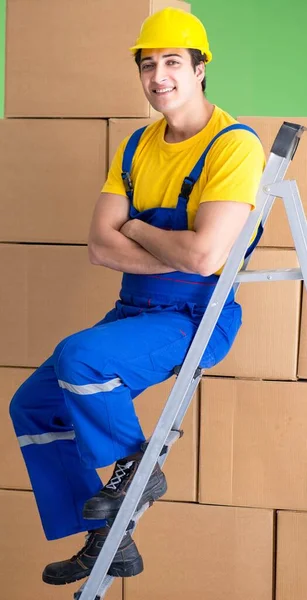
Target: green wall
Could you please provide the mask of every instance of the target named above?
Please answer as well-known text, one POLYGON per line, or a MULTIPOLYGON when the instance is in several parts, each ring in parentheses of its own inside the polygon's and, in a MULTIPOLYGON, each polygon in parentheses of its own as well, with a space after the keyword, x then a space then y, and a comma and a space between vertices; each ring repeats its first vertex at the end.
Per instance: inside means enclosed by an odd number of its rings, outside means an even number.
POLYGON ((242 115, 277 116, 307 116, 307 0, 222 0, 208 3, 203 0, 191 0, 193 13, 200 18, 206 27, 214 59, 207 67, 207 98, 235 116, 242 115))
POLYGON ((5 67, 5 24, 6 18, 5 20, 6 10, 6 0, 0 0, 0 118, 2 118, 4 113, 4 89, 5 67))
MULTIPOLYGON (((192 0, 192 10, 203 22, 207 30, 214 60, 207 67, 207 98, 235 116, 241 115, 292 116, 307 116, 307 0, 218 0, 210 3, 203 0, 192 0)), ((4 114, 5 28, 6 0, 0 0, 0 119, 4 114)))

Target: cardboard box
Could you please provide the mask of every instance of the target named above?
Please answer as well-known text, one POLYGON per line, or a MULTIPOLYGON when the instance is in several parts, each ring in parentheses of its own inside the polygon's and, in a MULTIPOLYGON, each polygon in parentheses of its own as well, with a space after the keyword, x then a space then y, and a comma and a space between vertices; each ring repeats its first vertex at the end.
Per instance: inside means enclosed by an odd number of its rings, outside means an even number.
POLYGON ((199 501, 206 504, 212 504, 302 510, 307 510, 307 492, 306 479, 307 465, 306 442, 307 420, 307 382, 278 382, 206 378, 201 383, 201 423, 199 491, 199 501))
POLYGON ((299 350, 298 373, 298 377, 301 379, 307 379, 307 299, 305 287, 303 285, 302 304, 302 308, 300 328, 300 339, 299 350))
POLYGON ((99 120, 27 119, 0 119, 0 194, 1 198, 0 215, 0 241, 35 242, 86 243, 94 206, 106 177, 107 157, 107 121, 99 120))
MULTIPOLYGON (((49 542, 45 539, 37 512, 34 498, 32 492, 8 491, 0 490, 1 554, 1 598, 13 600, 37 600, 71 600, 74 594, 79 588, 84 580, 67 585, 55 587, 44 583, 41 578, 41 574, 45 566, 50 563, 68 558, 77 552, 84 544, 84 537, 83 533, 63 539, 49 542)), ((116 579, 106 595, 106 600, 122 600, 122 579, 116 579)))
MULTIPOLYGON (((293 239, 290 230, 283 203, 280 198, 276 198, 273 208, 265 228, 265 231, 260 242, 260 246, 278 247, 294 247, 293 239)), ((307 117, 261 117, 239 116, 237 120, 252 127, 258 134, 262 142, 267 158, 268 158, 272 145, 278 132, 284 121, 296 123, 307 127, 307 117)), ((285 179, 296 179, 305 212, 307 214, 307 137, 305 133, 301 139, 297 151, 288 171, 285 176, 285 179)))
POLYGON ((122 273, 105 268, 91 265, 88 259, 87 248, 80 246, 45 246, 9 244, 0 244, 0 280, 4 283, 0 297, 0 366, 24 366, 35 367, 40 365, 53 351, 56 345, 66 336, 80 330, 93 325, 102 319, 118 298, 122 273))
POLYGON ((141 26, 146 17, 164 7, 171 5, 189 11, 191 5, 180 0, 130 0, 128 11, 126 0, 120 0, 115 3, 111 0, 52 0, 9 0, 7 8, 5 110, 5 117, 42 117, 46 116, 77 117, 148 117, 151 111, 140 84, 138 70, 129 49, 135 43, 141 26))
POLYGON ((225 600, 272 600, 273 580, 273 557, 274 513, 269 510, 246 509, 159 502, 141 520, 133 536, 144 559, 145 571, 137 577, 126 579, 124 585, 125 590, 124 594, 125 600, 183 600, 225 600))
POLYGON ((277 571, 276 586, 276 600, 306 600, 307 580, 306 564, 307 546, 307 513, 291 512, 277 512, 277 548, 276 567, 277 571))
MULTIPOLYGON (((199 412, 199 400, 197 391, 183 422, 184 436, 173 446, 164 468, 168 484, 168 491, 162 500, 177 500, 195 502, 197 494, 198 448, 199 412), (177 469, 180 464, 180 473, 177 469)), ((29 479, 9 415, 9 404, 13 395, 18 388, 31 374, 34 370, 28 369, 0 368, 0 453, 2 457, 0 468, 0 488, 25 489, 32 489, 29 479)), ((159 385, 151 387, 135 400, 136 410, 146 437, 150 437, 161 413, 175 379, 171 379, 159 385)), ((109 467, 97 470, 104 484, 108 481, 113 471, 113 464, 109 467)))
MULTIPOLYGON (((297 363, 301 285, 300 281, 283 281, 279 282, 268 282, 246 283, 241 284, 236 299, 243 307, 243 323, 231 350, 223 361, 208 371, 208 375, 215 375, 285 380, 295 380, 297 375, 297 363)), ((298 267, 296 253, 292 250, 283 250, 256 248, 249 265, 249 269, 254 270, 281 269, 298 267)))
POLYGON ((139 119, 109 119, 109 143, 108 162, 108 166, 110 167, 112 160, 119 145, 122 140, 126 137, 130 135, 136 130, 142 127, 149 125, 158 119, 163 117, 162 115, 156 112, 157 118, 139 119))

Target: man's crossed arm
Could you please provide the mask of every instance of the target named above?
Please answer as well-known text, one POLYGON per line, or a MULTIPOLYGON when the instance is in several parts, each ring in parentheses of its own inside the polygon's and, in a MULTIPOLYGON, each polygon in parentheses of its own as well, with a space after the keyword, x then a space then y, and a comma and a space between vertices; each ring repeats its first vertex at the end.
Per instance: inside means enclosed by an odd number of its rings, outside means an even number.
POLYGON ((249 216, 251 207, 249 204, 230 202, 208 202, 201 204, 196 214, 193 231, 167 231, 148 224, 138 219, 129 220, 129 200, 123 196, 112 194, 101 194, 94 211, 88 243, 90 261, 94 264, 101 265, 120 271, 139 274, 144 273, 150 274, 177 271, 196 273, 207 276, 219 270, 226 261, 232 247, 249 216))

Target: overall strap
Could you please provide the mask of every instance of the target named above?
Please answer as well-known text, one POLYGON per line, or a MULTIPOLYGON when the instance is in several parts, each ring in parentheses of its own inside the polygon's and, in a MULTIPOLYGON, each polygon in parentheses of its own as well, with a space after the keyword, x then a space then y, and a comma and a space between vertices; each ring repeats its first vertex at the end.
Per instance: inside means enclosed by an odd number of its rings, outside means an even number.
MULTIPOLYGON (((199 178, 203 168, 205 160, 209 151, 216 140, 227 132, 239 129, 249 131, 259 139, 259 137, 255 131, 250 127, 243 124, 238 123, 229 126, 221 130, 210 142, 194 167, 189 176, 184 179, 178 200, 178 204, 186 207, 191 193, 195 184, 199 178)), ((255 239, 249 247, 244 258, 247 258, 252 252, 257 245, 263 233, 263 226, 260 221, 255 239)))
POLYGON ((257 245, 261 238, 264 230, 263 227, 262 223, 261 221, 258 227, 257 233, 255 238, 248 248, 245 254, 244 259, 246 259, 253 251, 257 245))
POLYGON ((135 152, 141 137, 146 128, 146 126, 135 131, 131 136, 128 141, 123 154, 122 167, 122 171, 121 175, 125 187, 126 193, 132 205, 133 199, 133 185, 132 181, 131 176, 132 163, 135 152))
POLYGON ((234 130, 240 129, 249 131, 259 138, 257 134, 252 128, 248 126, 243 124, 238 123, 228 126, 215 135, 208 145, 198 161, 191 172, 189 176, 184 179, 179 197, 182 197, 187 202, 195 184, 199 178, 203 169, 205 160, 209 151, 217 139, 228 132, 234 130))

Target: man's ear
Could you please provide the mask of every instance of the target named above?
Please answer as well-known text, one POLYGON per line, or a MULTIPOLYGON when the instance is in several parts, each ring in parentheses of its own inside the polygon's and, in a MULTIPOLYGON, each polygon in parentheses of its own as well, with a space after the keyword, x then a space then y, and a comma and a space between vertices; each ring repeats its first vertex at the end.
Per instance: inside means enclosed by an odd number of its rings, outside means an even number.
POLYGON ((204 62, 200 62, 196 67, 196 73, 197 79, 201 82, 202 82, 205 76, 205 64, 204 62))

